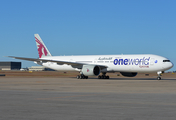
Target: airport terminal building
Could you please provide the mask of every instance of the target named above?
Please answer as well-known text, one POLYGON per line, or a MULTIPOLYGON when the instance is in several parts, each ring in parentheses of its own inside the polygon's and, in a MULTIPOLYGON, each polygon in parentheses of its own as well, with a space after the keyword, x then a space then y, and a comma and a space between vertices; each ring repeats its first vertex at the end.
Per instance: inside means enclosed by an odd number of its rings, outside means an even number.
POLYGON ((21 62, 0 62, 0 70, 20 70, 21 68, 21 62))
POLYGON ((25 68, 21 69, 21 62, 0 62, 0 70, 15 70, 28 71, 28 70, 31 71, 56 71, 51 69, 50 69, 43 66, 34 66, 27 68, 25 68))

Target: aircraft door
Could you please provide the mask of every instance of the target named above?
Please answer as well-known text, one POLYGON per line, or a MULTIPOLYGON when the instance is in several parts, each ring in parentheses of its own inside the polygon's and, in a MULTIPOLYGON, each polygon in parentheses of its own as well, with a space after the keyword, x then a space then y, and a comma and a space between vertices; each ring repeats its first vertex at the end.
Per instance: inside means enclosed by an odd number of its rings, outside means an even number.
POLYGON ((154 65, 154 63, 155 59, 153 58, 151 58, 150 65, 154 65))

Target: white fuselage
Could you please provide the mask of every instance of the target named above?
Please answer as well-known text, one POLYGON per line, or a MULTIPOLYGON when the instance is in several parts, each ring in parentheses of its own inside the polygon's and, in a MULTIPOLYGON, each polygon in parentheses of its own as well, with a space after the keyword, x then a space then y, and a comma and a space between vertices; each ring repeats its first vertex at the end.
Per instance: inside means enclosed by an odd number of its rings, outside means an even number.
MULTIPOLYGON (((139 55, 96 55, 78 56, 47 56, 41 59, 64 61, 75 62, 87 64, 98 65, 103 65, 108 67, 100 72, 108 72, 153 72, 164 71, 169 69, 173 67, 173 64, 166 58, 161 56, 150 54, 143 54, 139 55)), ((80 69, 75 68, 70 65, 64 64, 60 65, 54 62, 47 62, 45 63, 40 63, 44 66, 58 71, 80 71, 80 69)))

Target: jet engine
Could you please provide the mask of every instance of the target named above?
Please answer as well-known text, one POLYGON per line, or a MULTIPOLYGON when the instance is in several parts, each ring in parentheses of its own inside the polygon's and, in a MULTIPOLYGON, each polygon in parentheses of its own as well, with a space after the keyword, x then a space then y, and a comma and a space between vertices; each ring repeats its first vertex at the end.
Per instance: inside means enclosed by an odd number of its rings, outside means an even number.
POLYGON ((101 71, 99 66, 89 65, 83 65, 82 72, 85 76, 98 76, 100 74, 100 70, 101 71))
POLYGON ((123 76, 128 77, 134 77, 138 74, 135 72, 120 72, 123 76))

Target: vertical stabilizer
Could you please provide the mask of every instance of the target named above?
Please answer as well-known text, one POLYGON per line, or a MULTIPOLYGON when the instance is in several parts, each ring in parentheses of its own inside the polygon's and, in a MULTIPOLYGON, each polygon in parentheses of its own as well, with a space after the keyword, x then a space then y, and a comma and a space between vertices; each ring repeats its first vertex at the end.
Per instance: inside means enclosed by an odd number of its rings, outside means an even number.
POLYGON ((47 48, 38 34, 34 34, 37 47, 38 51, 39 57, 40 58, 47 56, 51 56, 51 54, 47 48))

